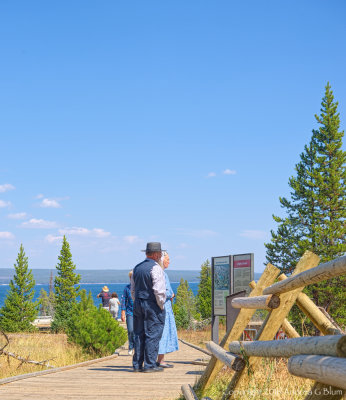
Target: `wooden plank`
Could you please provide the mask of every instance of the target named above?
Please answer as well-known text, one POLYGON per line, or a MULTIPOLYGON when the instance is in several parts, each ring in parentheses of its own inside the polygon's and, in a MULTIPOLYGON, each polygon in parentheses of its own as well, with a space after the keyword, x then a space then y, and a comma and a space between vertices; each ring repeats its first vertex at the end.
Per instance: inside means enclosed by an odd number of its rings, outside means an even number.
POLYGON ((200 357, 200 352, 181 343, 179 351, 167 354, 164 358, 166 362, 172 364, 174 368, 166 369, 162 372, 149 374, 133 373, 132 368, 132 359, 125 350, 120 351, 120 355, 97 363, 49 374, 32 377, 0 386, 0 400, 46 399, 51 400, 74 399, 93 400, 100 396, 100 387, 107 387, 108 397, 135 400, 165 400, 179 397, 181 385, 186 384, 193 385, 197 377, 202 373, 203 366, 189 364, 190 361, 200 357), (158 385, 159 381, 164 381, 164 385, 158 385))
POLYGON ((232 307, 237 308, 256 309, 262 309, 269 310, 277 308, 280 306, 280 300, 279 296, 275 295, 262 295, 264 296, 246 297, 240 297, 232 299, 232 307))
POLYGON ((242 358, 237 356, 238 355, 231 354, 227 352, 221 347, 215 344, 215 343, 211 341, 206 343, 206 346, 215 357, 220 361, 231 368, 235 371, 239 371, 243 369, 245 366, 245 362, 242 358))
MULTIPOLYGON (((300 287, 288 293, 285 293, 280 296, 281 301, 281 305, 280 307, 269 312, 267 317, 256 337, 256 340, 272 340, 275 335, 294 304, 298 295, 304 288, 300 287)), ((297 264, 293 275, 296 275, 308 269, 313 268, 319 263, 319 257, 310 251, 306 251, 297 264)), ((239 373, 234 375, 225 392, 226 393, 230 393, 229 399, 231 399, 234 392, 234 390, 244 376, 244 371, 240 371, 239 373)), ((250 357, 248 360, 250 369, 254 369, 256 365, 260 360, 259 358, 250 357)))
MULTIPOLYGON (((231 341, 238 340, 249 323, 255 311, 252 309, 241 309, 237 318, 231 330, 226 333, 220 344, 221 347, 226 348, 231 341)), ((250 297, 261 295, 264 288, 273 283, 276 278, 279 274, 279 269, 268 263, 255 288, 251 292, 249 296, 250 297)), ((207 388, 221 369, 222 369, 223 365, 217 358, 213 356, 203 374, 195 386, 202 389, 207 388)))
POLYGON ((229 344, 230 353, 241 354, 244 350, 247 356, 260 357, 282 357, 289 358, 295 355, 312 355, 310 354, 338 357, 346 357, 346 335, 337 335, 333 336, 323 336, 307 337, 279 340, 266 341, 242 342, 236 341, 229 344))
POLYGON ((346 256, 344 256, 328 262, 315 267, 288 278, 283 281, 274 284, 264 290, 262 294, 279 294, 288 292, 298 288, 302 287, 329 279, 346 274, 346 256))
POLYGON ((312 379, 325 384, 334 386, 346 390, 346 358, 311 355, 297 355, 290 358, 288 362, 288 370, 293 375, 305 378, 312 379))

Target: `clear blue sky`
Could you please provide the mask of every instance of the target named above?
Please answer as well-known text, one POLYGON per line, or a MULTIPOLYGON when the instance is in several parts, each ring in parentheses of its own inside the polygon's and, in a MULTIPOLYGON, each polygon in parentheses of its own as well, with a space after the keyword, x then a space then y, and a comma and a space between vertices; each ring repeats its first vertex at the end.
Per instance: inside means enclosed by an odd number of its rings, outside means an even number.
POLYGON ((276 228, 271 215, 281 213, 278 198, 289 193, 288 182, 305 144, 309 142, 326 84, 329 80, 339 105, 343 128, 346 115, 346 2, 340 1, 192 1, 29 1, 1 0, 0 5, 0 124, 1 146, 0 169, 0 267, 12 267, 22 242, 32 268, 51 268, 56 265, 62 235, 66 233, 77 268, 130 268, 142 259, 146 241, 160 240, 170 252, 173 268, 198 268, 205 259, 214 256, 255 252, 255 271, 262 271, 265 258, 264 242, 270 240, 270 229, 276 228))

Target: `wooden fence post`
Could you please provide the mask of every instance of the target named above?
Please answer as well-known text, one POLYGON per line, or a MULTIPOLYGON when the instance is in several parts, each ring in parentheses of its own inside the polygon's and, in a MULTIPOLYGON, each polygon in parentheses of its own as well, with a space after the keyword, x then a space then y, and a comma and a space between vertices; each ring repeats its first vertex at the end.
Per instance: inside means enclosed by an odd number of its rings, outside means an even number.
MULTIPOLYGON (((295 302, 299 293, 303 290, 304 286, 301 286, 287 293, 280 295, 281 307, 270 311, 260 330, 257 335, 256 340, 272 340, 295 302)), ((297 264, 293 274, 293 276, 312 268, 318 265, 320 258, 310 251, 306 251, 297 264)), ((245 370, 235 373, 226 391, 230 395, 224 398, 231 399, 234 390, 244 375, 244 371, 245 370)), ((260 359, 251 357, 249 357, 249 366, 253 369, 260 359)), ((271 294, 265 290, 264 290, 267 294, 271 294)))
MULTIPOLYGON (((295 329, 285 317, 281 327, 288 337, 292 338, 296 338, 301 336, 299 334, 295 329)), ((251 281, 249 285, 253 290, 256 286, 256 285, 255 281, 251 281)), ((278 279, 280 279, 280 276, 285 275, 283 274, 281 275, 280 275, 278 279)))
MULTIPOLYGON (((253 314, 254 314, 256 310, 250 309, 241 309, 237 318, 231 330, 226 333, 220 344, 220 347, 227 348, 230 341, 238 340, 249 323, 253 314)), ((272 264, 268 264, 261 276, 256 286, 252 291, 249 296, 250 297, 261 295, 264 288, 273 283, 280 272, 278 268, 274 267, 272 264)), ((214 378, 222 368, 223 365, 214 355, 210 361, 203 374, 197 383, 196 387, 203 390, 210 385, 214 378)))

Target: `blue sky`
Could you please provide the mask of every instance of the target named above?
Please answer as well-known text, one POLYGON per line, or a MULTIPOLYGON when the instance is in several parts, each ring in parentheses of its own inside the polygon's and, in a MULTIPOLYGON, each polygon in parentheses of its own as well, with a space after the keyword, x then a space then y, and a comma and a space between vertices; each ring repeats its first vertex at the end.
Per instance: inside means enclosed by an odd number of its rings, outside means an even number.
POLYGON ((262 271, 265 258, 264 242, 270 240, 270 229, 276 228, 271 215, 281 213, 278 198, 289 193, 288 182, 305 144, 309 141, 327 81, 331 83, 339 108, 343 129, 346 113, 346 5, 344 1, 252 1, 242 2, 220 1, 86 1, 60 2, 2 0, 0 4, 0 124, 1 146, 0 169, 0 267, 12 267, 22 242, 32 268, 51 268, 56 265, 62 237, 66 233, 77 268, 130 268, 143 259, 142 249, 147 241, 160 240, 171 254, 171 268, 197 269, 206 257, 255 252, 255 271, 262 271))

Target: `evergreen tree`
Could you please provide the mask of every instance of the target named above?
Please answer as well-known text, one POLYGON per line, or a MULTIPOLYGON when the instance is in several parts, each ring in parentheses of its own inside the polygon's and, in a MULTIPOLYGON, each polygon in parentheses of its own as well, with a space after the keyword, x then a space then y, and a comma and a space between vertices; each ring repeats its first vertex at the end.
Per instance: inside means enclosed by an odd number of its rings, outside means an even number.
POLYGON ((201 266, 200 279, 196 301, 196 305, 198 310, 200 314, 203 319, 211 318, 212 294, 211 268, 209 261, 210 260, 206 260, 201 266))
POLYGON ((36 329, 32 324, 38 314, 38 302, 33 302, 35 281, 33 277, 32 271, 28 269, 28 259, 25 255, 23 245, 21 244, 15 266, 15 274, 9 285, 9 291, 5 300, 5 304, 0 311, 0 328, 7 332, 33 331, 36 329))
POLYGON ((53 291, 50 291, 49 294, 42 288, 40 291, 39 301, 40 309, 40 315, 43 316, 50 316, 54 315, 55 303, 55 296, 53 291))
POLYGON ((177 289, 176 301, 174 305, 173 310, 174 311, 177 328, 182 328, 186 329, 190 326, 192 321, 196 316, 196 308, 195 299, 193 293, 188 284, 187 280, 181 278, 180 283, 177 289))
POLYGON ((76 303, 76 299, 79 295, 80 286, 76 286, 80 281, 80 275, 75 273, 76 266, 72 261, 72 256, 69 244, 64 235, 61 252, 58 258, 59 261, 56 267, 57 271, 57 275, 54 280, 55 298, 55 310, 54 319, 52 323, 52 330, 55 332, 62 331, 66 331, 68 322, 71 317, 71 311, 74 303, 76 303))
MULTIPOLYGON (((344 254, 346 250, 345 232, 346 202, 346 170, 345 166, 346 154, 342 149, 342 139, 345 132, 339 131, 340 119, 337 110, 338 103, 334 101, 333 93, 328 82, 325 90, 325 94, 322 100, 321 114, 315 116, 320 128, 312 131, 311 141, 300 156, 301 161, 296 165, 296 176, 289 179, 289 185, 292 190, 290 200, 280 197, 280 202, 286 213, 285 219, 273 216, 278 225, 277 232, 272 232, 272 242, 265 244, 267 248, 266 259, 278 267, 284 272, 292 272, 297 262, 305 250, 310 250, 320 256, 322 262, 330 261, 344 254)), ((312 296, 315 303, 330 312, 336 321, 342 325, 346 325, 345 308, 345 293, 346 277, 340 277, 307 287, 305 291, 312 296)))
POLYGON ((101 307, 95 307, 91 296, 91 291, 88 296, 85 290, 81 290, 81 301, 73 305, 71 316, 68 322, 68 327, 67 332, 69 340, 81 346, 84 351, 95 356, 104 356, 113 354, 114 350, 120 347, 126 342, 127 338, 126 330, 121 327, 118 322, 113 318, 109 312, 101 307))

